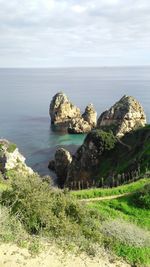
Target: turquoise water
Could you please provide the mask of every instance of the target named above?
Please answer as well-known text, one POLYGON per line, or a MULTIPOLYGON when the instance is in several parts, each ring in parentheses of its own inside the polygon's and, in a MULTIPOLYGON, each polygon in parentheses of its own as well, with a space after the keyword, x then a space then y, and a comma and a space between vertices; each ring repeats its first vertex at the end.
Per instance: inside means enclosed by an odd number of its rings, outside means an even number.
POLYGON ((8 139, 16 143, 20 150, 26 157, 28 165, 41 174, 49 174, 47 166, 49 160, 53 158, 56 148, 62 146, 73 152, 81 145, 86 135, 69 135, 62 132, 56 132, 50 127, 49 109, 49 105, 53 95, 59 91, 64 91, 75 104, 79 106, 83 112, 85 107, 88 103, 93 103, 99 115, 117 101, 125 94, 134 96, 140 101, 144 108, 147 115, 148 122, 150 122, 150 67, 141 67, 135 68, 81 68, 59 69, 0 69, 0 137, 8 139))

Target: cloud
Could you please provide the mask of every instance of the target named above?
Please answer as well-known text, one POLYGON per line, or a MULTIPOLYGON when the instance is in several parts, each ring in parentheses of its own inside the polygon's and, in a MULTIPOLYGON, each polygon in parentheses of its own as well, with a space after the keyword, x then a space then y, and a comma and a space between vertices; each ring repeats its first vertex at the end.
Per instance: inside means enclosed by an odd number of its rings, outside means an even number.
POLYGON ((150 43, 150 4, 149 0, 125 0, 127 1, 118 0, 26 0, 22 1, 18 0, 5 1, 7 0, 0 0, 0 67, 6 67, 33 66, 37 67, 60 66, 73 66, 90 65, 94 66, 103 65, 141 65, 148 64, 150 60, 150 55, 149 51, 150 43))

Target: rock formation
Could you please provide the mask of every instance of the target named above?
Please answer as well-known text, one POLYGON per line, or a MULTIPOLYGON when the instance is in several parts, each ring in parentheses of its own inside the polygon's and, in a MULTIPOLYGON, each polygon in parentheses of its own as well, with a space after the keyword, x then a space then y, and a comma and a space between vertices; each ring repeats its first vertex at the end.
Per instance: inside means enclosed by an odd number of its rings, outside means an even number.
MULTIPOLYGON (((89 105, 86 109, 84 114, 79 118, 74 118, 70 123, 68 131, 78 133, 85 131, 85 132, 89 132, 83 144, 67 164, 63 158, 58 157, 58 168, 60 162, 61 166, 59 176, 64 183, 64 185, 72 189, 88 188, 95 185, 98 186, 114 186, 133 179, 139 177, 140 170, 139 165, 143 172, 149 166, 150 168, 150 157, 145 147, 149 147, 150 141, 150 126, 144 127, 146 123, 146 117, 143 109, 139 102, 135 98, 128 96, 123 96, 119 101, 108 110, 101 114, 97 124, 97 129, 90 132, 89 124, 95 126, 96 122, 96 117, 94 109, 92 105, 89 105), (141 152, 139 153, 139 148, 141 152)), ((66 150, 64 154, 68 154, 66 150)), ((55 163, 57 157, 55 155, 55 163)))
POLYGON ((97 128, 106 130, 109 129, 113 130, 114 134, 118 137, 122 137, 124 134, 129 132, 140 127, 141 127, 145 126, 146 122, 146 116, 143 109, 141 105, 134 97, 128 96, 123 96, 121 99, 108 110, 102 113, 98 120, 97 124, 97 128))
POLYGON ((96 125, 97 114, 92 104, 91 104, 87 106, 83 115, 81 114, 80 109, 73 105, 64 93, 60 92, 55 95, 51 101, 49 113, 51 118, 51 123, 55 125, 59 125, 63 126, 68 129, 69 134, 70 133, 87 133, 93 129, 96 125))
POLYGON ((26 165, 25 163, 25 159, 24 157, 19 151, 15 144, 10 143, 8 140, 0 139, 0 170, 3 174, 4 173, 10 170, 17 169, 18 172, 24 172, 29 174, 33 174, 33 170, 26 165))
POLYGON ((58 124, 62 124, 70 122, 73 118, 77 118, 81 116, 80 109, 76 107, 76 106, 72 104, 64 93, 60 92, 53 97, 53 98, 50 105, 50 109, 49 111, 51 119, 51 123, 56 125, 58 124))
POLYGON ((88 122, 90 126, 91 125, 92 127, 96 127, 97 119, 97 114, 94 108, 93 104, 89 104, 86 108, 85 111, 82 116, 84 120, 88 122))
POLYGON ((61 188, 63 186, 67 176, 69 165, 71 164, 72 160, 72 156, 69 151, 65 150, 67 149, 60 148, 56 150, 55 156, 55 160, 50 161, 49 164, 49 169, 54 170, 55 170, 56 174, 57 174, 58 182, 61 188))
POLYGON ((69 186, 70 187, 72 182, 74 181, 77 183, 82 181, 82 188, 84 188, 88 187, 87 184, 92 187, 93 179, 97 173, 98 168, 103 154, 114 148, 116 141, 116 139, 112 133, 101 131, 103 130, 94 130, 89 133, 85 139, 83 145, 79 148, 74 156, 72 161, 68 169, 67 178, 65 184, 65 186, 69 186))
POLYGON ((91 125, 81 117, 80 118, 72 119, 72 120, 69 124, 68 128, 68 132, 72 134, 76 134, 87 133, 91 131, 92 129, 91 125))
POLYGON ((120 139, 115 137, 112 132, 105 132, 101 130, 95 130, 89 133, 85 139, 84 143, 77 151, 73 157, 71 164, 69 165, 66 180, 64 185, 72 189, 82 189, 94 186, 99 187, 104 187, 102 186, 110 187, 120 185, 127 182, 136 180, 142 177, 146 177, 145 173, 149 173, 150 169, 150 158, 149 154, 150 140, 150 126, 145 126, 147 127, 142 127, 134 131, 131 131, 125 135, 120 139))

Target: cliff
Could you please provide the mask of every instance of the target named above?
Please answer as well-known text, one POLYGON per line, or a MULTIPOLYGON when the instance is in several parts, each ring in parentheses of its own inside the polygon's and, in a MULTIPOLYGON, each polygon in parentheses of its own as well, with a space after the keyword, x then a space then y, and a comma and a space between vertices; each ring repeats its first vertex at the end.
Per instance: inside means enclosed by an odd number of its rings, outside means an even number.
POLYGON ((29 174, 33 174, 33 170, 27 166, 25 162, 25 158, 19 151, 16 145, 4 139, 0 139, 0 172, 2 172, 6 177, 7 175, 7 173, 12 170, 16 170, 17 172, 29 174))
POLYGON ((107 110, 101 114, 98 120, 97 124, 97 128, 99 129, 108 130, 112 130, 116 136, 121 137, 126 133, 139 128, 140 127, 144 127, 146 124, 146 116, 144 112, 143 108, 141 105, 134 97, 125 95, 108 110, 107 110))

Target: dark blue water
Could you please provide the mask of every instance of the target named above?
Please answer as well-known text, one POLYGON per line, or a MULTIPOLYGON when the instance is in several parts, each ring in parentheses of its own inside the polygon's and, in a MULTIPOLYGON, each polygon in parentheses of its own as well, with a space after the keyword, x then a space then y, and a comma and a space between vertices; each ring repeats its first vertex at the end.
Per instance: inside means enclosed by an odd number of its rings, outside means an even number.
POLYGON ((53 95, 59 91, 63 91, 68 95, 71 100, 83 110, 88 103, 93 103, 99 115, 107 108, 108 108, 118 100, 125 94, 134 96, 140 101, 144 108, 147 115, 148 122, 150 122, 150 67, 124 68, 81 68, 59 69, 0 69, 0 137, 8 139, 16 143, 20 150, 25 156, 29 165, 41 174, 45 174, 49 172, 47 168, 48 161, 53 157, 56 147, 61 146, 66 147, 73 152, 83 141, 85 135, 68 135, 61 133, 57 133, 52 130, 50 126, 49 109, 49 105, 53 95))

